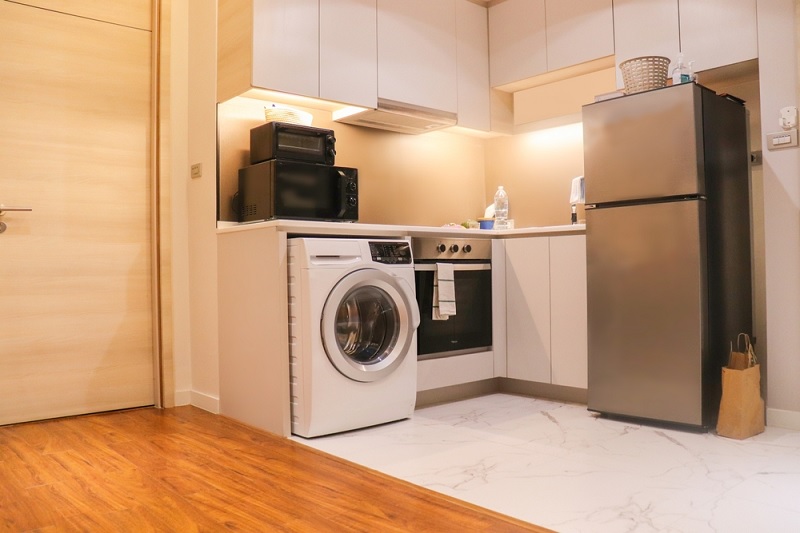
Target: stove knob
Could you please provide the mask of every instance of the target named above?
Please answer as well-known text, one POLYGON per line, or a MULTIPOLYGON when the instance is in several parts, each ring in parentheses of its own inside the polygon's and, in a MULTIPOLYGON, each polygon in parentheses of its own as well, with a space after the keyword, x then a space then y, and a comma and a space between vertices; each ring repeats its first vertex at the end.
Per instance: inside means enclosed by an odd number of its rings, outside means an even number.
POLYGON ((471 245, 469 244, 467 244, 462 247, 462 251, 465 253, 470 253, 472 249, 471 245))
POLYGON ((445 244, 441 243, 442 244, 437 245, 436 249, 439 253, 443 253, 445 252, 447 248, 445 244))
POLYGON ((449 249, 451 253, 457 253, 459 249, 459 246, 456 244, 452 244, 449 249))

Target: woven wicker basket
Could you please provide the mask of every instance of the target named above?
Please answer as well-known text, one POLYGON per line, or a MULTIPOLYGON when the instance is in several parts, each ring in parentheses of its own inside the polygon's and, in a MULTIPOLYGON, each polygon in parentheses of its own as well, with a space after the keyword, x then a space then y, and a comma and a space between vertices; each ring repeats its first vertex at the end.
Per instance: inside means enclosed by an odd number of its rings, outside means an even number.
POLYGON ((627 60, 621 63, 619 67, 622 73, 626 94, 632 94, 666 86, 669 65, 670 61, 669 58, 658 56, 644 56, 627 60))
POLYGON ((273 104, 269 107, 265 107, 265 118, 267 122, 282 122, 302 125, 311 126, 313 117, 312 114, 307 112, 280 105, 273 104))

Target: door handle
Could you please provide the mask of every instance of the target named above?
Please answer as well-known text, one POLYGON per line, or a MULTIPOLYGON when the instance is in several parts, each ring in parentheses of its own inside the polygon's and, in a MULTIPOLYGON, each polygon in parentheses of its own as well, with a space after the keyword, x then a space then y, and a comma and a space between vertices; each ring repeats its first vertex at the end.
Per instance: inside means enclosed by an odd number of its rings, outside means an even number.
POLYGON ((6 213, 4 212, 13 211, 32 211, 32 207, 22 207, 16 206, 18 207, 6 206, 0 203, 0 216, 4 215, 6 213))
MULTIPOLYGON (((32 211, 32 207, 14 207, 6 206, 0 203, 0 217, 2 217, 6 212, 11 211, 32 211)), ((7 227, 7 223, 0 221, 0 233, 6 232, 7 227)))

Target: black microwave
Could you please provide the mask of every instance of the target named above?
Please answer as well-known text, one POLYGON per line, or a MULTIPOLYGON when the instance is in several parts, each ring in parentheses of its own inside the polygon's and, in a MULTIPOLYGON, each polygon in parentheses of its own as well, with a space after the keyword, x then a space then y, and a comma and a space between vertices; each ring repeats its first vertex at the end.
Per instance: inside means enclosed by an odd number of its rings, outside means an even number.
POLYGON ((250 130, 250 163, 255 164, 276 158, 310 162, 331 165, 335 164, 335 138, 333 130, 280 122, 270 122, 257 127, 250 130))
POLYGON ((234 208, 239 215, 239 222, 248 222, 273 219, 292 219, 342 221, 358 221, 358 169, 278 159, 273 159, 238 170, 239 189, 234 201, 234 208))

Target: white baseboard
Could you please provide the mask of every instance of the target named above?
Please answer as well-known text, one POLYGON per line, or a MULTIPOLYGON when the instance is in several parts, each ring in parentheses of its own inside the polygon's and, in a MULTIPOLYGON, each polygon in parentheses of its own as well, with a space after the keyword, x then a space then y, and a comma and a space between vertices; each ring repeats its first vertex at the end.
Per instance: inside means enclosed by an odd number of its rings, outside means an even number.
POLYGON ((192 392, 189 390, 183 390, 181 391, 175 391, 173 398, 175 407, 180 406, 190 405, 191 403, 192 392))
POLYGON ((770 408, 767 408, 766 413, 766 425, 772 427, 779 427, 794 430, 800 430, 800 412, 770 408))
POLYGON ((215 414, 219 414, 220 410, 219 405, 219 398, 195 391, 191 390, 183 390, 181 391, 175 391, 174 398, 175 406, 182 406, 191 405, 215 414))
POLYGON ((220 412, 219 398, 195 391, 192 391, 190 404, 214 414, 219 414, 220 412))

